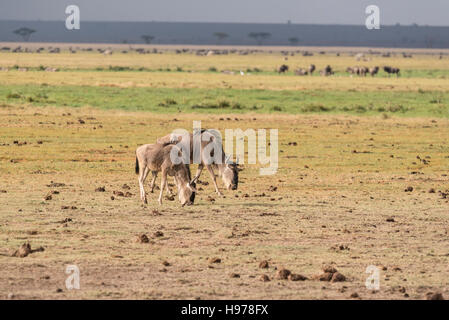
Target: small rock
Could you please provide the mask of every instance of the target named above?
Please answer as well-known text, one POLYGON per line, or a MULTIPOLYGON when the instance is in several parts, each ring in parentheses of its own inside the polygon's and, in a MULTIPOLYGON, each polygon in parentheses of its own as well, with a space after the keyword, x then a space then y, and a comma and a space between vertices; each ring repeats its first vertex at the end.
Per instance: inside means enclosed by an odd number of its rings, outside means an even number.
POLYGON ((269 268, 269 264, 267 260, 264 260, 259 263, 259 268, 269 268))

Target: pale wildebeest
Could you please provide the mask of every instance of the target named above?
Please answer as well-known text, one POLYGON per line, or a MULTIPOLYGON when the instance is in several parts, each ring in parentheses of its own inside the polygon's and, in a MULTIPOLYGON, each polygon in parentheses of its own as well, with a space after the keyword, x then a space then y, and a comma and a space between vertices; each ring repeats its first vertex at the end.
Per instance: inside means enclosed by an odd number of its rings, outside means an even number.
POLYGON ((369 72, 372 77, 373 77, 378 73, 379 69, 379 68, 380 67, 377 66, 369 68, 369 72))
POLYGON ((280 66, 277 71, 279 72, 277 73, 286 73, 284 72, 288 71, 289 67, 286 65, 284 64, 280 66))
POLYGON ((363 66, 359 68, 359 70, 358 74, 361 76, 367 76, 365 75, 369 72, 369 68, 363 66))
POLYGON ((204 167, 206 167, 213 181, 216 193, 221 196, 223 195, 219 190, 213 168, 217 169, 227 190, 236 190, 238 187, 238 171, 237 164, 230 161, 225 155, 221 141, 217 141, 216 137, 204 128, 201 132, 195 132, 195 134, 188 133, 182 134, 169 134, 157 140, 157 143, 162 145, 171 144, 175 144, 183 150, 190 150, 190 163, 198 163, 197 173, 191 181, 191 184, 195 183, 199 178, 204 167), (221 156, 215 155, 213 146, 221 153, 221 156), (199 159, 194 159, 196 151, 200 153, 198 155, 199 159), (194 143, 197 143, 198 149, 194 147, 194 143))
POLYGON ((158 172, 162 172, 160 191, 158 201, 161 206, 162 203, 162 196, 165 187, 171 195, 167 182, 167 175, 174 176, 175 181, 178 189, 178 196, 182 206, 193 203, 192 196, 196 191, 195 187, 190 182, 191 177, 188 165, 182 163, 176 164, 172 161, 171 154, 177 152, 179 157, 181 154, 181 149, 174 145, 146 144, 136 149, 136 166, 135 168, 136 174, 139 174, 139 183, 141 200, 145 203, 147 202, 144 186, 145 179, 151 170, 153 178, 151 185, 151 192, 153 192, 155 182, 158 172))
POLYGON ((299 68, 295 70, 295 75, 304 76, 304 75, 308 75, 308 71, 307 70, 302 68, 299 68))
POLYGON ((308 69, 310 75, 312 75, 316 68, 317 67, 313 64, 312 63, 309 67, 309 71, 308 69))
POLYGON ((351 74, 358 74, 359 70, 359 67, 347 67, 346 72, 350 73, 351 74))

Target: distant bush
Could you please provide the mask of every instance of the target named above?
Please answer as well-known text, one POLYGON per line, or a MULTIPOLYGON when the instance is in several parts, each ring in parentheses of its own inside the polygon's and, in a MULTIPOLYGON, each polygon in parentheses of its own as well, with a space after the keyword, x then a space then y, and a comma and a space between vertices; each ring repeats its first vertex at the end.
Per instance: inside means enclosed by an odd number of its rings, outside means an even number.
POLYGON ((173 99, 169 98, 167 98, 162 102, 157 105, 160 106, 167 106, 176 105, 177 103, 177 101, 173 99))
POLYGON ((212 66, 211 68, 210 66, 208 70, 211 72, 217 72, 217 68, 212 66))
POLYGON ((321 104, 310 104, 303 107, 302 107, 301 111, 304 112, 328 112, 332 110, 332 109, 321 104))
POLYGON ((8 99, 17 99, 21 98, 21 95, 18 93, 10 93, 5 97, 8 99))
POLYGON ((133 70, 129 67, 123 66, 109 66, 109 70, 112 71, 128 71, 133 70))

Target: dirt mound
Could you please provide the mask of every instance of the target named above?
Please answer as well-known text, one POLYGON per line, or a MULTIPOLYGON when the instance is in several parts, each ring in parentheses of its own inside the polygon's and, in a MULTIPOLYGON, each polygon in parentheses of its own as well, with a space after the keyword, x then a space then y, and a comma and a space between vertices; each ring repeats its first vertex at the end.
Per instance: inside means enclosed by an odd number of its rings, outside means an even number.
POLYGON ((211 258, 209 259, 209 263, 221 263, 221 259, 216 257, 211 258))
POLYGON ((292 281, 303 281, 308 280, 308 278, 300 274, 290 274, 288 277, 289 280, 292 281))
POLYGON ((259 279, 264 282, 266 282, 271 281, 269 277, 267 275, 263 274, 264 275, 261 275, 259 279))
POLYGON ((148 235, 142 234, 138 236, 137 237, 136 242, 141 243, 149 243, 149 238, 146 236, 148 235))
POLYGON ((287 269, 283 268, 279 270, 278 271, 276 274, 276 278, 280 280, 287 280, 290 275, 291 275, 291 271, 287 269))
POLYGON ((36 249, 32 249, 30 244, 28 243, 24 243, 21 247, 12 254, 13 257, 18 257, 23 258, 27 256, 32 253, 36 252, 40 252, 44 251, 44 247, 40 247, 36 249))
POLYGON ((313 279, 321 281, 334 282, 341 282, 346 281, 346 277, 342 274, 338 272, 336 268, 330 265, 326 265, 322 268, 324 273, 314 276, 313 279))
POLYGON ((164 235, 165 234, 161 231, 157 231, 153 234, 155 238, 156 237, 163 237, 164 235))
POLYGON ((443 293, 439 293, 429 292, 426 294, 427 300, 445 300, 442 294, 443 293))

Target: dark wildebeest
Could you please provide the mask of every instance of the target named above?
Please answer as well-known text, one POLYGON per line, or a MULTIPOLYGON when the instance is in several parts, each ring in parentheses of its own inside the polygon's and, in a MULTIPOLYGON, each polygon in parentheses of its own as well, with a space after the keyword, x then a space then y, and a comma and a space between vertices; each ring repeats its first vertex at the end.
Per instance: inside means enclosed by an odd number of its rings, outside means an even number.
POLYGON ((334 74, 334 72, 333 72, 331 67, 328 65, 327 64, 326 68, 320 71, 320 75, 325 76, 329 76, 334 74))
POLYGON ((146 194, 144 188, 144 182, 149 172, 151 171, 153 177, 151 185, 151 192, 153 192, 155 180, 159 171, 162 171, 162 177, 159 197, 158 201, 161 206, 162 202, 162 196, 165 187, 171 195, 167 182, 167 175, 173 176, 177 185, 178 191, 178 196, 182 206, 193 203, 192 196, 196 192, 195 188, 190 182, 191 179, 190 172, 188 165, 181 163, 177 164, 173 163, 171 156, 172 150, 182 156, 181 149, 174 145, 150 144, 146 144, 136 149, 136 174, 139 174, 139 183, 141 200, 145 203, 147 203, 146 194))
POLYGON ((309 74, 312 75, 316 68, 317 67, 313 64, 312 63, 309 67, 309 74))
POLYGON ((398 68, 396 68, 388 66, 384 66, 384 71, 390 75, 391 74, 396 74, 396 76, 399 76, 400 69, 398 68))
POLYGON ((204 167, 206 167, 213 181, 216 193, 222 195, 218 188, 213 168, 218 169, 219 173, 226 188, 228 189, 236 190, 238 186, 238 171, 237 164, 230 161, 225 155, 221 142, 217 141, 216 137, 206 129, 204 129, 199 132, 195 132, 195 134, 173 134, 167 135, 157 140, 157 143, 162 144, 175 144, 185 150, 190 150, 190 164, 195 160, 200 160, 196 175, 191 181, 192 184, 198 180, 204 167), (194 159, 194 140, 199 142, 199 155, 200 159, 194 159), (217 150, 221 150, 221 156, 216 162, 214 156, 214 151, 210 146, 215 146, 217 150), (206 150, 210 150, 208 155, 206 150), (213 145, 209 146, 210 142, 213 145))
POLYGON ((289 67, 286 65, 284 64, 280 66, 277 71, 279 72, 277 73, 286 73, 284 72, 288 71, 289 67))

